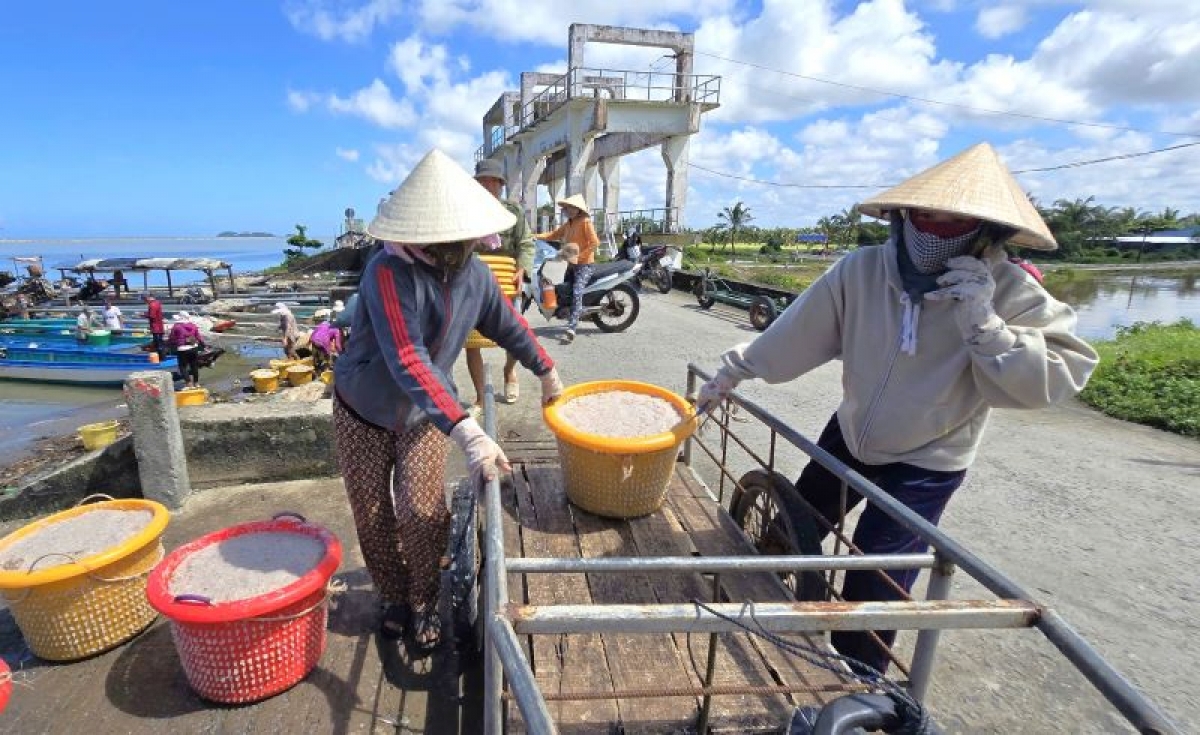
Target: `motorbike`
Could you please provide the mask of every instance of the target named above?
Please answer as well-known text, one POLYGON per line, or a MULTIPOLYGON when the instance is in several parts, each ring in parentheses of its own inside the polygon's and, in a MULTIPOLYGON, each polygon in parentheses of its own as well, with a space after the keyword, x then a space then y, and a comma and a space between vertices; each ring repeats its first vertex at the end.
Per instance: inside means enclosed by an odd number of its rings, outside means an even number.
MULTIPOLYGON (((584 291, 582 319, 591 320, 602 332, 613 333, 623 331, 633 324, 640 312, 640 299, 633 283, 642 267, 639 263, 624 260, 594 264, 592 279, 584 291)), ((523 286, 521 297, 521 310, 524 314, 531 305, 536 305, 540 313, 548 320, 554 319, 567 320, 570 316, 573 296, 574 280, 566 262, 558 258, 558 248, 546 241, 536 240, 535 246, 533 275, 523 286), (549 306, 543 298, 543 290, 550 290, 553 296, 549 306)))
POLYGON ((646 279, 650 280, 660 293, 666 294, 671 291, 673 283, 672 272, 667 263, 670 256, 670 245, 658 245, 649 247, 644 247, 638 262, 643 266, 639 276, 639 282, 646 279))

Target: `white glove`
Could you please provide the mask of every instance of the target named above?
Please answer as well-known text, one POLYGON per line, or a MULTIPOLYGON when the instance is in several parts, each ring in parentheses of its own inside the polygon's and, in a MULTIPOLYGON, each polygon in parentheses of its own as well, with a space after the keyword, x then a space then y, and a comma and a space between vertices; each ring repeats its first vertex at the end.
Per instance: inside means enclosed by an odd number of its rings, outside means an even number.
POLYGON ((956 256, 947 262, 948 272, 939 277, 936 282, 944 288, 925 294, 924 298, 932 301, 955 300, 956 304, 955 317, 964 339, 973 344, 983 344, 997 338, 1006 325, 995 312, 992 302, 996 286, 989 265, 981 259, 970 256, 956 256))
POLYGON ((729 394, 741 381, 732 374, 728 367, 723 367, 718 370, 713 379, 705 383, 701 388, 695 404, 697 415, 702 415, 712 410, 727 398, 729 394))
POLYGON ((498 472, 510 472, 511 467, 507 458, 498 444, 490 438, 473 418, 468 417, 455 425, 450 435, 466 456, 469 473, 473 479, 488 481, 498 476, 498 472))
POLYGON ((558 399, 563 394, 563 385, 555 368, 551 368, 549 372, 539 377, 541 382, 542 394, 542 405, 548 405, 558 399))

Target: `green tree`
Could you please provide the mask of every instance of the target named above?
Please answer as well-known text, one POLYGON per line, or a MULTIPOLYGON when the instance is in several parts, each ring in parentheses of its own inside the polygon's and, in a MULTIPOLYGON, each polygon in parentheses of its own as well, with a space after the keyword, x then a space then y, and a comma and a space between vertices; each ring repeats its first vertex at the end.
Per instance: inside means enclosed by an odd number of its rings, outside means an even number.
POLYGON ((725 207, 717 216, 724 221, 718 226, 723 228, 728 234, 728 246, 731 252, 734 251, 734 245, 738 232, 746 227, 754 219, 749 208, 739 200, 734 205, 725 207))
POLYGON ((305 250, 315 250, 324 247, 324 242, 308 238, 306 233, 307 227, 303 225, 295 225, 296 232, 285 240, 290 247, 284 249, 285 264, 293 264, 306 257, 305 250))

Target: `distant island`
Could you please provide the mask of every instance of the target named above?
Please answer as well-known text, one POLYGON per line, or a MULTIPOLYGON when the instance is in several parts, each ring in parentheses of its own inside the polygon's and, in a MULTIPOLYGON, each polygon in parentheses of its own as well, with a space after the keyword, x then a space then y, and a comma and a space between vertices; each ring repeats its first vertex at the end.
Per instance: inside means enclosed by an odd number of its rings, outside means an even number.
POLYGON ((217 237, 226 238, 240 237, 245 238, 273 238, 278 236, 271 233, 265 232, 243 232, 223 231, 217 235, 217 237))

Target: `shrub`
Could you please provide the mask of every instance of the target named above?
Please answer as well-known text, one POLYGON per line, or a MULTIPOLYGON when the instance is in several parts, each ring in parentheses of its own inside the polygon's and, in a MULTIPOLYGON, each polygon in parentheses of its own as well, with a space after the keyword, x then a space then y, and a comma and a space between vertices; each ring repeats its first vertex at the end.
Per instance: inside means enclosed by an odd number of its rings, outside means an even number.
POLYGON ((1079 398, 1084 402, 1113 417, 1148 425, 1188 436, 1200 436, 1200 329, 1187 319, 1171 324, 1141 323, 1119 328, 1114 340, 1095 343, 1102 360, 1079 398))

